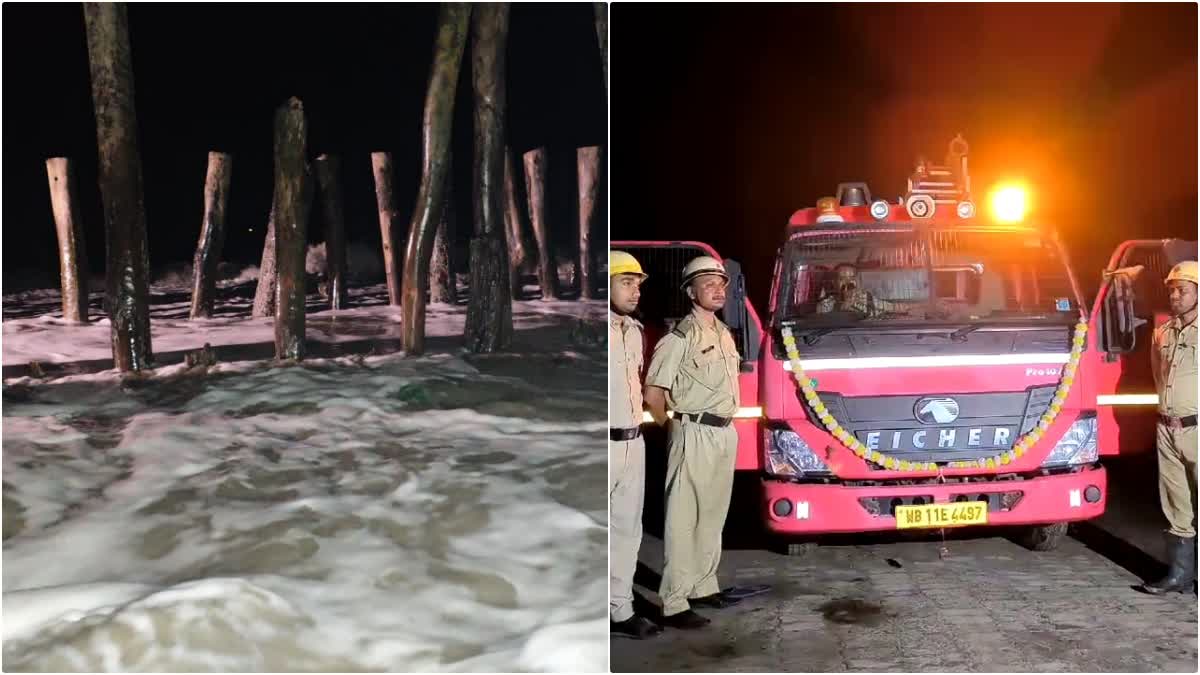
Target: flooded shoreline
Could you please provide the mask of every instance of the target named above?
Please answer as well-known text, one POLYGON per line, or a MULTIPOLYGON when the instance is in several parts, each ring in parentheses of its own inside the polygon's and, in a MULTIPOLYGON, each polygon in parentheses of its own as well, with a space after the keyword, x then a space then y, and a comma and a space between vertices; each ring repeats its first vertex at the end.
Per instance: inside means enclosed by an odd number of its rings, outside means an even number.
POLYGON ((603 670, 606 662, 606 489, 604 351, 588 349, 540 354, 424 357, 376 356, 316 361, 297 367, 222 363, 206 375, 167 377, 135 387, 89 377, 47 385, 26 382, 26 394, 4 406, 5 529, 4 574, 6 625, 12 610, 21 630, 5 635, 4 666, 6 670, 603 670), (27 608, 49 604, 63 611, 44 617, 27 608))

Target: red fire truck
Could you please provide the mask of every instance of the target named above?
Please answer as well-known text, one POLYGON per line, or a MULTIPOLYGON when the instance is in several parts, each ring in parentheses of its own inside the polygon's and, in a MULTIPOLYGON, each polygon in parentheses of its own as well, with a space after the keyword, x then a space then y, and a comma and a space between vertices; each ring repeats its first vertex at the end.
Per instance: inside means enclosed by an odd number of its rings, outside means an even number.
MULTIPOLYGON (((873 200, 865 183, 840 184, 836 195, 791 215, 776 261, 765 325, 747 296, 740 265, 725 259, 732 280, 722 317, 738 337, 743 357, 737 471, 755 484, 760 520, 795 554, 821 534, 974 526, 1011 527, 1027 547, 1049 551, 1062 540, 1069 522, 1095 518, 1105 511, 1107 479, 1101 456, 1153 449, 1155 398, 1147 351, 1153 326, 1166 319, 1165 274, 1179 260, 1196 258, 1196 242, 1130 241, 1115 251, 1092 303, 1086 299, 1064 249, 1048 228, 1027 218, 1022 185, 1000 185, 988 192, 987 214, 973 202, 964 141, 958 137, 944 166, 919 163, 902 199, 873 200)), ((641 297, 649 349, 689 308, 676 286, 683 265, 697 255, 721 256, 705 243, 688 241, 614 241, 611 247, 635 254, 650 275, 641 297)))

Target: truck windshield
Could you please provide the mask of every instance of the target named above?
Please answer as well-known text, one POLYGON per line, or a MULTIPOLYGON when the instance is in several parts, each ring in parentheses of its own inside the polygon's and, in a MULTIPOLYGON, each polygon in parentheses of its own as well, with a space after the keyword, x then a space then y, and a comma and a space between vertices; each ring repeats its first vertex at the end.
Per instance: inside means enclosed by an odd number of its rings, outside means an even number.
POLYGON ((1032 231, 965 229, 920 229, 887 227, 875 229, 826 231, 798 234, 784 247, 777 304, 779 321, 799 320, 816 327, 859 326, 894 323, 974 323, 1043 321, 1061 324, 1078 316, 1078 308, 1065 266, 1051 243, 1032 231))

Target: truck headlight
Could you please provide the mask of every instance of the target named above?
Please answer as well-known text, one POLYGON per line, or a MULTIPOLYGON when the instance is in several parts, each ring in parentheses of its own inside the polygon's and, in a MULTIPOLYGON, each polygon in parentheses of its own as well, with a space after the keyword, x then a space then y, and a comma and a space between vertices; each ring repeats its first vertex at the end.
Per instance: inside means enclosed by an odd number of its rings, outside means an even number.
POLYGON ((831 475, 829 468, 797 433, 788 428, 769 427, 764 430, 764 443, 766 450, 766 468, 769 473, 781 476, 831 475))
POLYGON ((1041 466, 1066 466, 1095 463, 1098 458, 1097 419, 1093 413, 1087 413, 1076 420, 1058 442, 1041 466))

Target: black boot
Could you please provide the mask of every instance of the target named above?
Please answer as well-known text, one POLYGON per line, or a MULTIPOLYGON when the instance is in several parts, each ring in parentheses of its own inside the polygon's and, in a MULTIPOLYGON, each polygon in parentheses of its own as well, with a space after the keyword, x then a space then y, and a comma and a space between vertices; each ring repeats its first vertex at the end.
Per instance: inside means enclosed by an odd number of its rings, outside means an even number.
POLYGON ((742 600, 730 597, 723 593, 719 592, 711 595, 695 598, 688 598, 689 605, 713 609, 721 609, 733 606, 742 600))
POLYGON ((1170 565, 1167 576, 1157 582, 1143 584, 1142 588, 1145 592, 1157 595, 1169 592, 1186 592, 1191 590, 1196 577, 1197 561, 1196 537, 1180 537, 1167 533, 1168 549, 1168 554, 1170 565))
POLYGON ((679 613, 662 617, 662 624, 665 626, 680 629, 697 629, 708 625, 711 621, 707 618, 700 615, 690 609, 679 613))
POLYGON ((637 639, 646 639, 662 633, 662 628, 652 622, 644 617, 635 615, 631 618, 621 622, 615 622, 610 620, 610 633, 622 635, 637 639))

